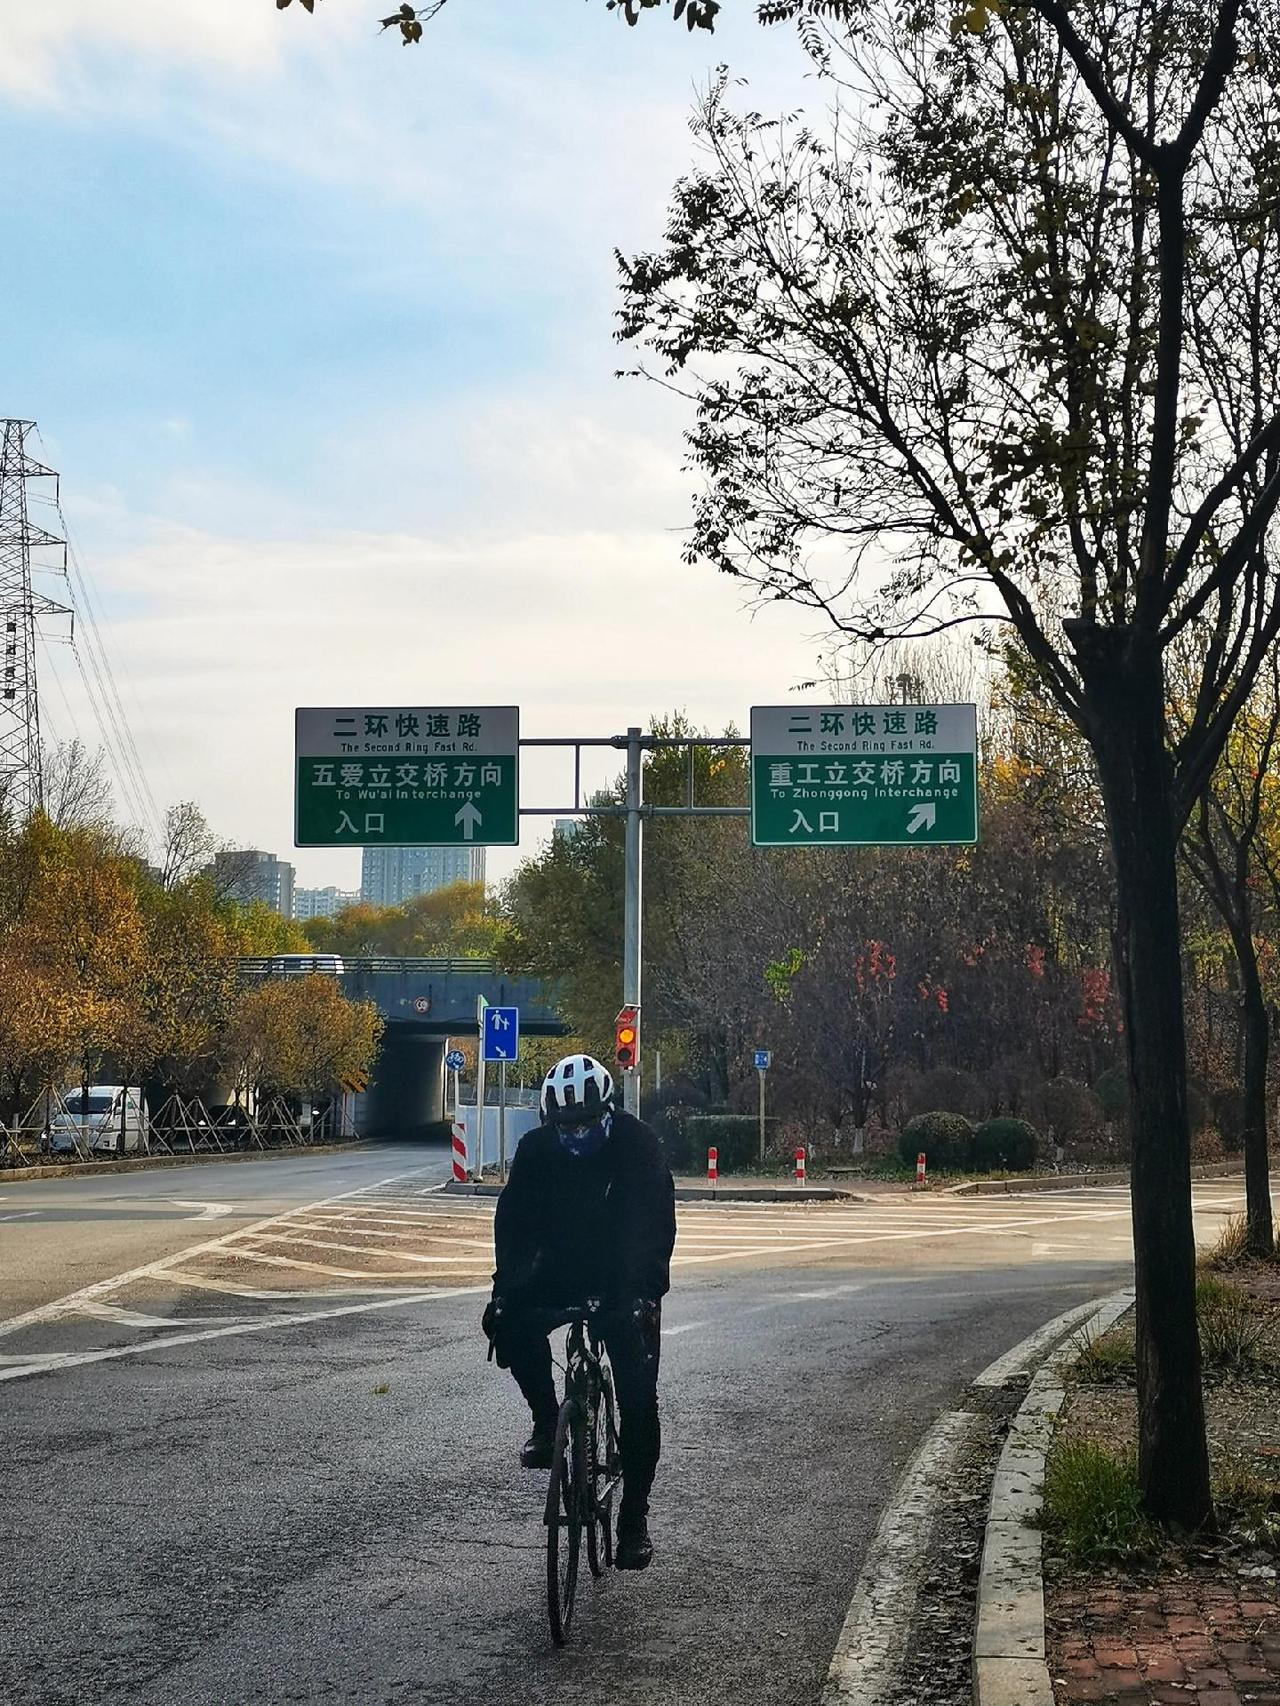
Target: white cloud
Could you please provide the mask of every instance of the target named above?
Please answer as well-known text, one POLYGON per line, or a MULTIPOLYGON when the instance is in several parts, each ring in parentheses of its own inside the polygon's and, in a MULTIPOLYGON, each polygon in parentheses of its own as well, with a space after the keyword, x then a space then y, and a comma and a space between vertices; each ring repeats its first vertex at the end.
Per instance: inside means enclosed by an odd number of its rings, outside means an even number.
MULTIPOLYGON (((153 522, 147 542, 99 566, 96 581, 127 614, 112 622, 113 638, 139 702, 133 721, 150 775, 171 777, 177 795, 197 797, 220 833, 287 854, 292 840, 292 711, 299 704, 515 703, 522 706, 525 734, 610 735, 676 707, 713 728, 745 723, 751 702, 778 700, 812 664, 811 617, 775 607, 748 621, 732 582, 683 565, 665 537, 598 533, 524 533, 482 541, 370 533, 277 540, 236 540, 153 522)), ((526 764, 526 803, 561 804, 570 786, 567 762, 545 758, 526 764)), ((66 687, 81 732, 92 741, 95 727, 78 685, 66 687)), ((296 858, 305 879, 332 873, 332 858, 303 852, 296 858)), ((69 732, 60 702, 51 701, 60 735, 69 732)), ((613 774, 617 760, 605 754, 596 781, 613 774)))

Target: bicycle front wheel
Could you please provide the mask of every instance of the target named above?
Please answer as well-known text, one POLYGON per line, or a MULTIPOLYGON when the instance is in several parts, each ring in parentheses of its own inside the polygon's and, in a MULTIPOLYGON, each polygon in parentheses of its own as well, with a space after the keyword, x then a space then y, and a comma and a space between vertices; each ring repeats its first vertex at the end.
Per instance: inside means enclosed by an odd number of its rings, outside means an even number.
POLYGON ((613 1493, 619 1471, 618 1456, 618 1438, 611 1376, 607 1369, 602 1378, 588 1433, 590 1505, 587 1517, 588 1559, 593 1576, 601 1577, 613 1564, 613 1493))
POLYGON ((560 1407, 544 1518, 547 1530, 547 1593, 550 1628, 554 1641, 561 1646, 567 1640, 574 1608, 586 1494, 585 1436, 578 1404, 567 1400, 560 1407))

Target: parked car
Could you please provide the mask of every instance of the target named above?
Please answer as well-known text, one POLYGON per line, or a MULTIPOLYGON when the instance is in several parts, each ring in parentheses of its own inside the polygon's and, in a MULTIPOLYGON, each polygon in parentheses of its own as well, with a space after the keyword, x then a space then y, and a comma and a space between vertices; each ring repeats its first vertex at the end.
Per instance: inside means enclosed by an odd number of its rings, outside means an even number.
POLYGON ((93 1085, 87 1089, 69 1092, 49 1124, 49 1149, 56 1154, 74 1153, 84 1149, 97 1153, 111 1154, 148 1147, 149 1117, 145 1099, 140 1090, 116 1085, 93 1085))

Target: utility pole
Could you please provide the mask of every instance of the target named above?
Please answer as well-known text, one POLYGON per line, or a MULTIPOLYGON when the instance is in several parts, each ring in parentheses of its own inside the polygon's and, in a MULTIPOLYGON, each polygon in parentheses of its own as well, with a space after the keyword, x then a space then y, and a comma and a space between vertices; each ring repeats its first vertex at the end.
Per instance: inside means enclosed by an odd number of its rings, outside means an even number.
POLYGON ((22 821, 43 805, 43 783, 36 668, 37 618, 46 615, 70 615, 68 609, 33 591, 32 551, 54 547, 61 552, 60 573, 66 570, 66 542, 31 522, 28 510, 27 482, 35 479, 53 479, 55 500, 57 475, 27 454, 26 438, 36 425, 32 421, 5 418, 0 453, 0 808, 22 821))

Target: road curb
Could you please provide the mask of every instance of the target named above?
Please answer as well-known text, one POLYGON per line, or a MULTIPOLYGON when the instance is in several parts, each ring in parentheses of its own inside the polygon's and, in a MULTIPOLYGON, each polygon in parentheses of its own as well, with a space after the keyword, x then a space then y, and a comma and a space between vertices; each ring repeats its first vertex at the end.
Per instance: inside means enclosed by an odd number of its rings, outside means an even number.
POLYGON ((973 1706, 1055 1706, 1046 1653, 1040 1520, 1045 1462, 1057 1417, 1066 1398, 1061 1372, 1068 1359, 1114 1324, 1133 1304, 1132 1288, 1112 1294, 1083 1312, 1088 1317, 1052 1349, 1032 1378, 1028 1392, 1011 1425, 993 1479, 979 1576, 973 1656, 973 1706))
POLYGON ((204 1164, 245 1162, 283 1158, 295 1155, 311 1156, 361 1151, 374 1146, 376 1140, 359 1139, 348 1142, 182 1155, 154 1155, 121 1161, 105 1161, 0 1169, 0 1184, 6 1185, 28 1181, 113 1175, 169 1167, 186 1167, 204 1164))
MULTIPOLYGON (((868 1199, 850 1191, 832 1187, 729 1187, 721 1188, 676 1186, 674 1194, 677 1202, 791 1203, 804 1202, 864 1202, 868 1199)), ((450 1180, 443 1189, 446 1195, 498 1197, 504 1187, 496 1183, 479 1183, 450 1180)))
MULTIPOLYGON (((991 1180, 975 1180, 944 1188, 943 1195, 962 1196, 1012 1194, 1086 1188, 1104 1185, 1127 1184, 1131 1178, 1128 1168, 1091 1173, 1038 1175, 991 1180)), ((1243 1174, 1242 1162, 1201 1163, 1191 1166, 1192 1180, 1238 1177, 1243 1174)))
MULTIPOLYGON (((986 1367, 970 1384, 976 1389, 974 1407, 949 1410, 937 1418, 912 1457, 880 1519, 859 1575, 823 1690, 820 1706, 902 1706, 899 1680, 936 1517, 946 1499, 952 1471, 985 1407, 979 1395, 1018 1381, 1043 1363, 1045 1353, 1114 1300, 1110 1296, 1072 1307, 1033 1332, 986 1367)), ((1013 1695, 1003 1701, 1003 1706, 1041 1706, 1038 1697, 1013 1695)), ((984 1696, 982 1706, 996 1706, 997 1695, 984 1696)))

